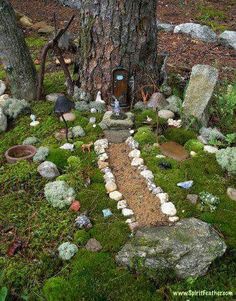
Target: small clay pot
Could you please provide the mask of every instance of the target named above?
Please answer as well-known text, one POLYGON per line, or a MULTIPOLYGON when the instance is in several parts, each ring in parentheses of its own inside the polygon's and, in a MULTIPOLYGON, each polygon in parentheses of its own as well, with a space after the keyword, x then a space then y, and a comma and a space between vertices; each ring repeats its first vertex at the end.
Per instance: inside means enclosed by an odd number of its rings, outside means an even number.
POLYGON ((34 146, 30 145, 17 145, 10 148, 5 152, 5 156, 7 160, 8 163, 15 163, 21 160, 31 160, 35 154, 36 154, 37 150, 34 146))

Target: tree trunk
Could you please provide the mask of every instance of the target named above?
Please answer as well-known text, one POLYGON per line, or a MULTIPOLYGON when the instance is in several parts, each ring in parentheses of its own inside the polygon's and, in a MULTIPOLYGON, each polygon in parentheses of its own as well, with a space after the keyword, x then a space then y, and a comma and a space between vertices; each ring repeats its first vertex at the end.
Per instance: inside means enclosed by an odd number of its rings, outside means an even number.
POLYGON ((11 88, 11 92, 14 97, 21 99, 31 100, 35 99, 36 93, 36 71, 33 63, 31 58, 29 50, 24 39, 23 33, 20 28, 18 28, 14 11, 10 4, 7 0, 0 0, 0 58, 3 64, 7 74, 11 88))
POLYGON ((90 0, 84 0, 81 4, 80 48, 78 56, 79 66, 79 79, 82 89, 90 93, 94 96, 100 90, 105 101, 110 103, 112 95, 112 73, 115 67, 122 67, 128 70, 130 80, 133 76, 135 86, 134 90, 138 91, 141 86, 156 84, 158 80, 157 53, 157 37, 156 12, 157 0, 90 0))

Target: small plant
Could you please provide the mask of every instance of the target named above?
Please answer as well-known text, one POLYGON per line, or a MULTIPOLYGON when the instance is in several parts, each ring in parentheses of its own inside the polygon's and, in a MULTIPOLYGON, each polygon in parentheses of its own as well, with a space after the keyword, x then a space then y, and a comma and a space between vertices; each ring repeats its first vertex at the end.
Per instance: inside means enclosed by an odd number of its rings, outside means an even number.
POLYGON ((156 142, 157 138, 156 136, 149 127, 140 127, 135 135, 134 134, 134 139, 141 145, 148 144, 152 144, 156 142))
POLYGON ((230 133, 232 134, 227 134, 226 137, 226 139, 225 139, 228 145, 229 146, 236 143, 236 133, 230 133))
POLYGON ((16 119, 19 115, 25 112, 29 112, 30 110, 30 106, 27 101, 13 98, 8 98, 4 103, 2 109, 3 107, 3 111, 6 116, 12 119, 16 119))
POLYGON ((88 240, 89 240, 90 236, 90 235, 86 230, 82 229, 83 230, 76 231, 75 236, 74 234, 74 239, 75 243, 79 244, 80 245, 85 245, 88 240))
POLYGON ((78 247, 76 245, 69 242, 66 242, 62 244, 58 247, 59 255, 59 257, 63 260, 70 260, 78 251, 78 247))
POLYGON ((187 141, 191 139, 195 139, 196 141, 197 136, 195 132, 182 128, 169 128, 164 134, 164 135, 168 140, 177 142, 178 143, 182 145, 184 145, 187 141))
POLYGON ((225 149, 219 150, 216 154, 216 159, 218 163, 222 168, 224 170, 233 175, 236 175, 236 147, 228 147, 225 149))
POLYGON ((44 193, 47 200, 54 208, 57 208, 61 209, 68 205, 70 205, 74 199, 75 195, 75 192, 73 188, 69 187, 69 186, 66 182, 62 181, 56 181, 45 184, 44 193))
POLYGON ((212 212, 215 211, 220 201, 219 198, 213 195, 208 192, 201 192, 199 195, 201 202, 201 208, 202 210, 207 209, 205 210, 209 209, 211 213, 212 212))

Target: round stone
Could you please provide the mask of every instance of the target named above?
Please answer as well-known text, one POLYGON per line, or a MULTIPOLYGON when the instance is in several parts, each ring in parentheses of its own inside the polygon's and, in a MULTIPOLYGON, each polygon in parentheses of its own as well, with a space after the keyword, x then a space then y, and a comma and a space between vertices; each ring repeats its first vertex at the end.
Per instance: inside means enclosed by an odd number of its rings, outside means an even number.
POLYGON ((122 195, 119 191, 114 191, 110 193, 109 194, 110 199, 117 201, 118 201, 122 200, 123 196, 122 195))
POLYGON ((136 149, 135 149, 131 151, 128 156, 131 158, 140 158, 141 153, 140 150, 136 149))
POLYGON ((122 201, 118 201, 117 206, 117 208, 118 210, 123 209, 127 207, 127 202, 124 200, 120 200, 122 201))
POLYGON ((53 163, 49 161, 45 161, 38 166, 37 170, 41 176, 50 180, 55 178, 55 177, 59 176, 59 172, 56 165, 53 163))
POLYGON ((112 182, 114 181, 110 181, 106 183, 105 187, 108 193, 110 193, 117 190, 117 186, 116 183, 112 182))
MULTIPOLYGON (((63 116, 66 121, 74 121, 76 119, 76 115, 74 113, 70 112, 71 113, 67 113, 63 114, 63 116)), ((62 116, 61 118, 60 116, 60 121, 64 122, 63 121, 62 116)))
POLYGON ((168 110, 160 110, 158 113, 158 115, 159 117, 167 120, 171 118, 174 118, 174 113, 172 111, 168 110))
POLYGON ((133 158, 132 163, 131 161, 131 166, 138 166, 143 165, 144 161, 142 158, 133 158))
POLYGON ((99 160, 102 161, 106 161, 108 159, 108 155, 106 153, 102 153, 104 154, 99 155, 99 160))
POLYGON ((100 161, 99 159, 98 164, 98 166, 100 170, 104 169, 109 166, 108 162, 100 161))
POLYGON ((132 210, 128 208, 124 208, 123 210, 122 208, 122 215, 126 217, 129 217, 134 215, 134 214, 133 210, 132 210))
POLYGON ((173 223, 179 221, 179 217, 177 216, 175 216, 171 217, 173 216, 169 217, 169 221, 173 223))
POLYGON ((160 200, 161 204, 167 203, 169 201, 169 197, 167 193, 160 193, 158 194, 157 195, 157 196, 160 200))
POLYGON ((227 190, 227 194, 230 199, 236 201, 236 189, 234 188, 230 188, 230 186, 227 190))
POLYGON ((149 170, 144 170, 140 173, 145 179, 149 180, 153 180, 154 178, 154 177, 153 173, 149 170))
POLYGON ((214 154, 218 152, 218 148, 217 147, 209 146, 211 145, 208 145, 204 146, 204 151, 209 153, 214 154))
POLYGON ((163 203, 161 206, 161 211, 165 214, 169 216, 175 216, 177 212, 177 211, 174 204, 171 202, 165 202, 167 203, 163 203))

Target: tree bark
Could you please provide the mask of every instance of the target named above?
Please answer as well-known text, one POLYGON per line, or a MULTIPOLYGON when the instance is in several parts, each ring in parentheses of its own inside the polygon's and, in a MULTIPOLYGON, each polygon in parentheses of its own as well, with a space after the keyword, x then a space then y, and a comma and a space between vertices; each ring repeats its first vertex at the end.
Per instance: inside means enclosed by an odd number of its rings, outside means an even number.
POLYGON ((134 82, 136 91, 143 85, 157 83, 158 79, 157 54, 157 35, 156 16, 157 0, 85 0, 81 2, 80 46, 78 55, 79 69, 79 79, 82 89, 94 96, 100 90, 105 101, 110 102, 112 94, 112 73, 115 67, 122 67, 128 70, 130 80, 134 75, 134 82))
POLYGON ((16 19, 14 11, 10 3, 6 0, 0 0, 0 58, 3 64, 7 74, 11 88, 11 92, 14 97, 21 99, 31 100, 35 99, 36 95, 36 71, 28 48, 24 39, 22 30, 18 28, 16 19))

